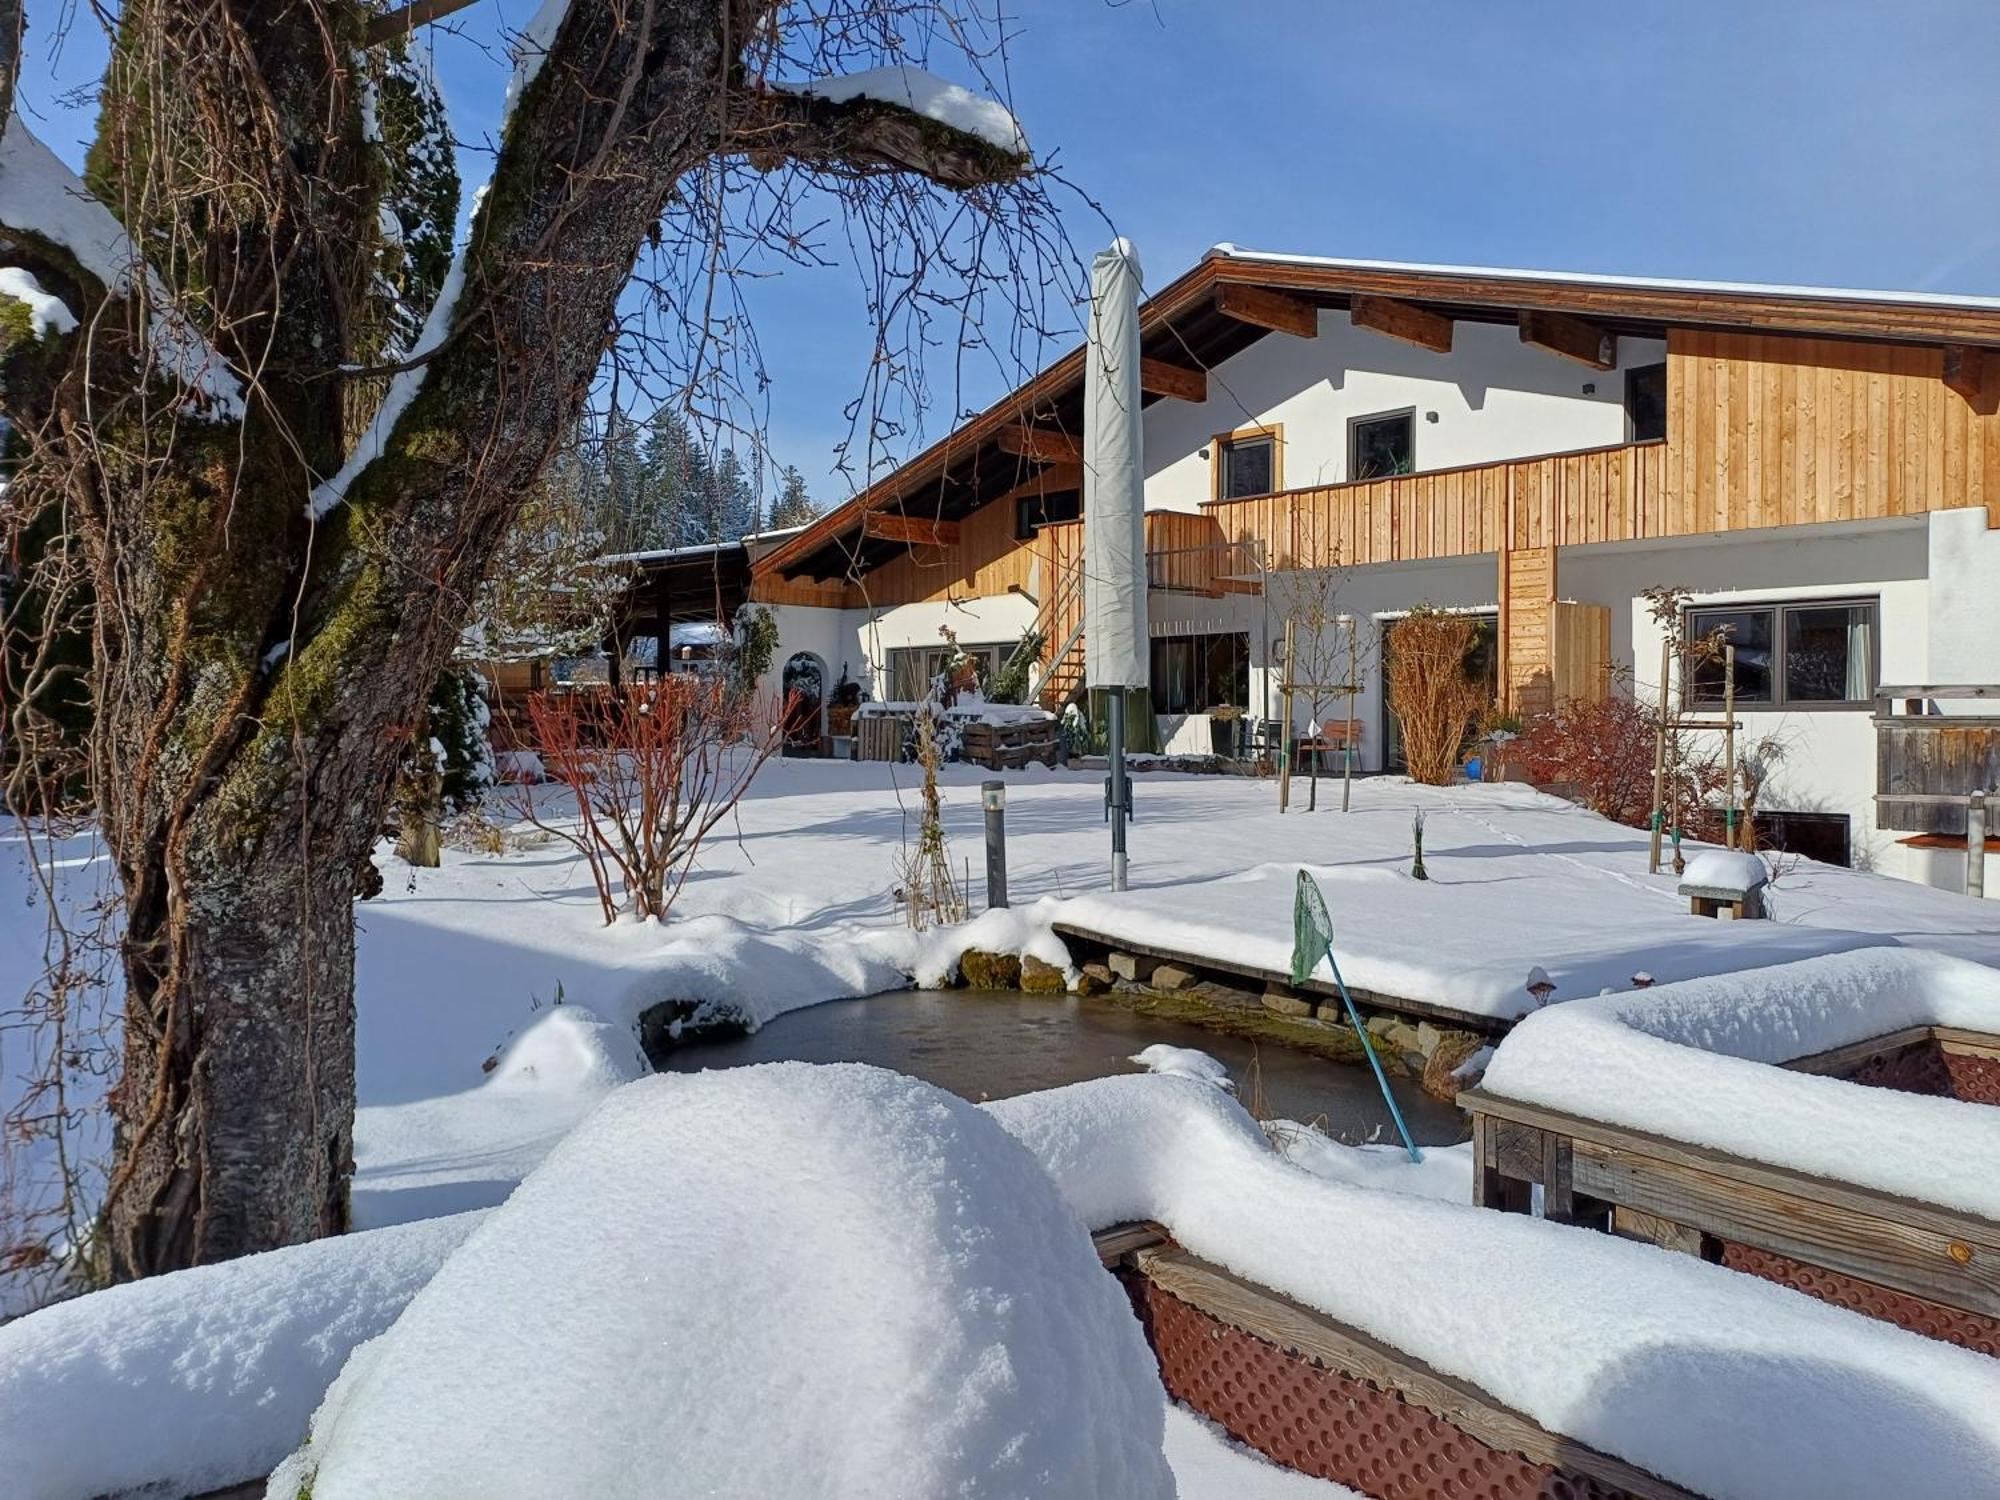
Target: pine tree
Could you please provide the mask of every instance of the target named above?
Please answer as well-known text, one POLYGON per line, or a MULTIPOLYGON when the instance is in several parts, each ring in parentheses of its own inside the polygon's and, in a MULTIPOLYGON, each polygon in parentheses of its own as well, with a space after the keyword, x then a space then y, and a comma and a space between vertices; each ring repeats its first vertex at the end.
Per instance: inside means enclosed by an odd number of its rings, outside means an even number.
POLYGON ((817 518, 821 511, 808 493, 803 475, 795 466, 787 465, 781 475, 779 495, 772 509, 770 521, 772 529, 783 529, 804 525, 817 518))
POLYGON ((715 467, 713 484, 703 542, 720 543, 738 540, 756 529, 758 509, 754 488, 734 449, 724 449, 715 467))
POLYGON ((649 546, 678 546, 708 540, 696 518, 706 513, 712 477, 706 456, 701 450, 685 417, 668 406, 657 407, 647 421, 642 464, 644 477, 645 517, 649 546))

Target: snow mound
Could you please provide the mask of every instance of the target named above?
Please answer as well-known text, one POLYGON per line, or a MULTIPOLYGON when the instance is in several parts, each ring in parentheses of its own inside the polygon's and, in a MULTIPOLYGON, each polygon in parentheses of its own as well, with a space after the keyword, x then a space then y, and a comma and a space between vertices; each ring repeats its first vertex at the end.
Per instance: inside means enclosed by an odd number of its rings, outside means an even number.
POLYGON ((1687 864, 1681 878, 1681 884, 1746 892, 1767 885, 1769 873, 1764 861, 1754 853, 1721 849, 1705 849, 1696 854, 1687 864))
POLYGON ((1474 1383, 1552 1430, 1646 1468, 1695 1492, 1719 1497, 1991 1495, 2000 1465, 2000 1363, 1686 1256, 1541 1220, 1315 1178, 1272 1153, 1250 1116, 1224 1093, 1188 1080, 1135 1075, 1102 1079, 983 1105, 1036 1152, 1087 1225, 1157 1219, 1186 1250, 1474 1383))
POLYGON ((1863 949, 1762 969, 1577 1001, 1528 1018, 1498 1047, 1482 1083, 1492 1093, 2000 1220, 2000 1111, 1781 1069, 1774 1065, 1910 1027, 1935 1024, 2000 1033, 2000 970, 1933 952, 1898 947, 1863 949))
POLYGON ((1233 1093, 1236 1086, 1225 1065, 1204 1050, 1153 1043, 1127 1059, 1151 1073, 1189 1078, 1233 1093))
POLYGON ((1034 957, 1066 972, 1072 968, 1069 950, 1051 926, 1062 908, 1059 900, 1045 897, 1025 907, 993 907, 967 922, 932 928, 920 933, 874 934, 868 942, 922 988, 943 988, 956 978, 962 956, 969 951, 1034 957))
POLYGON ((1420 1163, 1411 1161, 1409 1152, 1401 1145, 1368 1143, 1356 1146, 1337 1141, 1310 1125, 1290 1120, 1264 1121, 1265 1131, 1282 1157, 1316 1176, 1366 1187, 1465 1204, 1472 1202, 1473 1162, 1471 1142, 1453 1146, 1425 1146, 1420 1163))
POLYGON ((783 90, 815 97, 837 104, 857 99, 870 99, 905 107, 916 113, 979 138, 1001 150, 1017 155, 1027 154, 1028 140, 1014 115, 1001 104, 913 66, 898 65, 823 78, 796 85, 773 85, 783 90))
POLYGON ((382 1332, 482 1216, 467 1214, 325 1240, 110 1288, 38 1311, 0 1327, 0 1489, 39 1500, 81 1500, 155 1484, 166 1494, 193 1494, 260 1479, 304 1436, 311 1412, 353 1346, 382 1332))
POLYGON ((1033 1160, 980 1110, 926 1084, 860 1065, 781 1064, 690 1076, 647 1078, 621 1089, 575 1130, 450 1259, 386 1335, 356 1352, 313 1419, 311 1437, 273 1478, 269 1494, 291 1500, 308 1480, 315 1500, 412 1495, 645 1497, 796 1494, 835 1496, 1170 1497, 1157 1375, 1137 1324, 1076 1221, 1033 1160))

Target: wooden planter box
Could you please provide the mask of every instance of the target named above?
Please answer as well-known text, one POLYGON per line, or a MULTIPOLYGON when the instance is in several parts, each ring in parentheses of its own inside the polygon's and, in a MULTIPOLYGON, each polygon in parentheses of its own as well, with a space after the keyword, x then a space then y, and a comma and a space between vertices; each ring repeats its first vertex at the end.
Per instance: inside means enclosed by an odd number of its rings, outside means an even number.
POLYGON ((1010 724, 968 722, 962 728, 961 760, 995 770, 1017 769, 1032 763, 1054 765, 1056 753, 1056 720, 1051 719, 1010 724))
MULTIPOLYGON (((1473 1114, 1476 1161, 1475 1203, 1507 1211, 1528 1212, 1532 1187, 1542 1188, 1544 1217, 1642 1239, 1770 1279, 1831 1302, 1990 1355, 2000 1355, 2000 1221, 1850 1183, 1780 1167, 1678 1140, 1473 1089, 1459 1094, 1459 1104, 1473 1114)), ((1923 1025, 1786 1063, 1788 1069, 1848 1079, 1858 1087, 1887 1087, 1966 1100, 1969 1107, 2000 1104, 2000 1036, 1923 1025)))
POLYGON ((1582 1500, 1684 1500, 1691 1493, 1622 1460, 1551 1432, 1471 1383, 1445 1373, 1368 1335, 1177 1248, 1157 1224, 1115 1226, 1094 1236, 1100 1256, 1125 1285, 1171 1394, 1280 1465, 1388 1500, 1511 1500, 1525 1496, 1572 1496, 1582 1500))

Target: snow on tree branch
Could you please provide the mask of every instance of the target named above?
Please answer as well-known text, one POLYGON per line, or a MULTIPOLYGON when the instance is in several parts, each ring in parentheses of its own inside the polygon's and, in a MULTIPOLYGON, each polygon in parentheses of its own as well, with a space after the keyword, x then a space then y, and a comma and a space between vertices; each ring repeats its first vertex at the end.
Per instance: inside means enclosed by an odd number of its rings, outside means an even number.
MULTIPOLYGON (((0 231, 35 236, 64 250, 113 297, 131 294, 140 262, 134 246, 112 212, 15 115, 0 134, 0 231)), ((148 270, 145 274, 152 351, 164 369, 187 387, 206 415, 225 421, 241 417, 243 409, 242 387, 222 356, 171 302, 163 284, 148 270)))
POLYGON ((800 84, 773 84, 773 88, 834 104, 870 100, 900 107, 963 133, 976 136, 1009 155, 1025 157, 1029 150, 1025 133, 1014 115, 1003 105, 917 67, 897 65, 819 79, 800 84))
POLYGON ((775 83, 741 98, 730 142, 762 170, 791 161, 815 162, 862 172, 914 172, 948 188, 962 189, 1008 181, 1026 174, 1031 164, 1026 136, 1015 117, 1001 104, 914 67, 894 66, 793 84, 775 83))

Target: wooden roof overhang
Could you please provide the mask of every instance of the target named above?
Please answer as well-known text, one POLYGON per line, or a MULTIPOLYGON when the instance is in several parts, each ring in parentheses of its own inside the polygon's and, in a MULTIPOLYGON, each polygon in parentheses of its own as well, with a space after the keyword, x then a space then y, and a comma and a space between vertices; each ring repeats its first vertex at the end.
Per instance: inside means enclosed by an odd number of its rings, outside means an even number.
MULTIPOLYGON (((1261 256, 1220 247, 1141 307, 1141 356, 1147 363, 1144 405, 1179 394, 1195 400, 1205 372, 1276 331, 1305 333, 1314 321, 1309 309, 1338 308, 1387 336, 1435 348, 1449 347, 1450 326, 1460 321, 1519 326, 1522 338, 1591 365, 1617 336, 1660 338, 1672 327, 1944 345, 1947 383, 1972 391, 1981 387, 1981 362, 2000 359, 2000 301, 1595 277, 1261 256)), ((1039 486, 1055 494, 1078 488, 1084 351, 1078 347, 910 461, 752 563, 752 574, 818 580, 859 577, 913 545, 954 538, 958 521, 984 506, 1039 486)))

